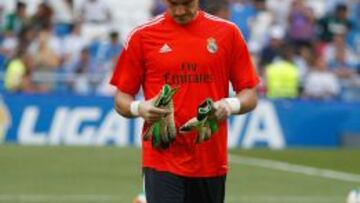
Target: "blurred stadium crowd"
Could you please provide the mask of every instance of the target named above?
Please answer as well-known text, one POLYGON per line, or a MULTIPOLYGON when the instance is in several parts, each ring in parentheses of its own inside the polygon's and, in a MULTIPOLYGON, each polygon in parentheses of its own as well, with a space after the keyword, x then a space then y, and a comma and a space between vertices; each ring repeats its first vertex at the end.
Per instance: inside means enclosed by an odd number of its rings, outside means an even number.
MULTIPOLYGON (((201 2, 202 9, 220 17, 229 19, 241 29, 262 79, 258 89, 259 94, 264 97, 274 98, 337 99, 347 101, 360 101, 360 0, 205 0, 201 2)), ((84 94, 112 95, 114 90, 108 85, 108 81, 128 30, 119 28, 123 23, 130 24, 114 17, 119 11, 127 8, 114 5, 115 1, 105 0, 70 0, 20 1, 12 0, 13 8, 7 10, 5 5, 0 2, 0 65, 1 91, 18 92, 54 92, 84 94), (28 6, 35 6, 34 12, 28 13, 28 6)), ((153 0, 139 16, 141 23, 165 10, 162 0, 153 0)), ((130 20, 131 28, 140 23, 130 20)), ((136 6, 134 11, 129 10, 128 15, 136 12, 136 6)), ((139 0, 131 0, 133 4, 139 0)))

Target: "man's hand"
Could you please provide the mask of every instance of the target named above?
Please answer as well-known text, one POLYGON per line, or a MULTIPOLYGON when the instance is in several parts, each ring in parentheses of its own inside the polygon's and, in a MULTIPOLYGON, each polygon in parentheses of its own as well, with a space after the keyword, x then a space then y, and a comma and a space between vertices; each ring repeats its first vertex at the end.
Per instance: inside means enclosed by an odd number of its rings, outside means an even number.
POLYGON ((144 140, 149 140, 150 137, 152 137, 152 143, 153 147, 158 148, 166 149, 175 140, 176 134, 176 130, 174 118, 174 110, 173 103, 172 99, 178 88, 171 89, 170 85, 165 85, 162 89, 159 95, 148 101, 139 104, 139 115, 152 125, 148 128, 143 137, 144 140))
POLYGON ((231 108, 229 104, 225 99, 222 99, 214 103, 214 108, 215 110, 214 114, 216 118, 216 120, 220 121, 225 120, 232 114, 231 108))
MULTIPOLYGON (((205 141, 210 139, 214 133, 218 130, 217 122, 217 118, 215 114, 216 110, 214 105, 215 105, 211 99, 207 99, 199 105, 198 108, 197 116, 192 118, 183 125, 180 129, 180 133, 184 134, 189 132, 193 130, 197 131, 198 135, 195 142, 197 143, 201 143, 205 141)), ((221 107, 219 111, 219 118, 221 118, 224 113, 225 105, 224 107, 222 103, 220 108, 221 107)))
POLYGON ((155 101, 158 99, 159 95, 158 95, 153 98, 149 100, 140 102, 138 109, 139 113, 140 118, 141 117, 147 122, 151 124, 156 122, 159 121, 166 116, 171 113, 170 109, 166 108, 156 107, 155 105, 155 101))

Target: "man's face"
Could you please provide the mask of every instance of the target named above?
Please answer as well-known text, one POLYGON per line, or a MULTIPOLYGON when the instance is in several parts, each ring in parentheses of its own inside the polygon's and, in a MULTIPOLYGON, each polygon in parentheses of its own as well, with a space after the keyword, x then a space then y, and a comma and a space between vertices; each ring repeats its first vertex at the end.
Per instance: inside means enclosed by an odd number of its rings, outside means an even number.
POLYGON ((199 8, 199 0, 165 0, 167 7, 169 13, 175 21, 176 22, 182 25, 189 23, 192 19, 194 19, 196 15, 199 8))

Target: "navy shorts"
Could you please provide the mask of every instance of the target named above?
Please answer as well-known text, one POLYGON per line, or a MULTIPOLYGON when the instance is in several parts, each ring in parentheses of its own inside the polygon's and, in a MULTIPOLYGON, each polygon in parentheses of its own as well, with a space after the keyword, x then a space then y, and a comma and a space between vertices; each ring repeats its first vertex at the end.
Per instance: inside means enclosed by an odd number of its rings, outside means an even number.
POLYGON ((145 190, 147 201, 149 203, 223 203, 225 195, 225 189, 226 175, 217 177, 205 178, 193 178, 180 176, 176 175, 166 172, 160 172, 153 169, 148 168, 144 168, 145 190))

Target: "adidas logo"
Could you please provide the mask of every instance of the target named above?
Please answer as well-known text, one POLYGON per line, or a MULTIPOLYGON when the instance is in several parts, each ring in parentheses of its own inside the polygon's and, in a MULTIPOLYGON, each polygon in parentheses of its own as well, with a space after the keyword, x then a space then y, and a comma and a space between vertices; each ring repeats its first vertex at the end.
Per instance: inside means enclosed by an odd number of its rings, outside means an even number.
POLYGON ((169 45, 165 43, 159 51, 159 53, 167 53, 172 51, 172 50, 169 46, 169 45))

